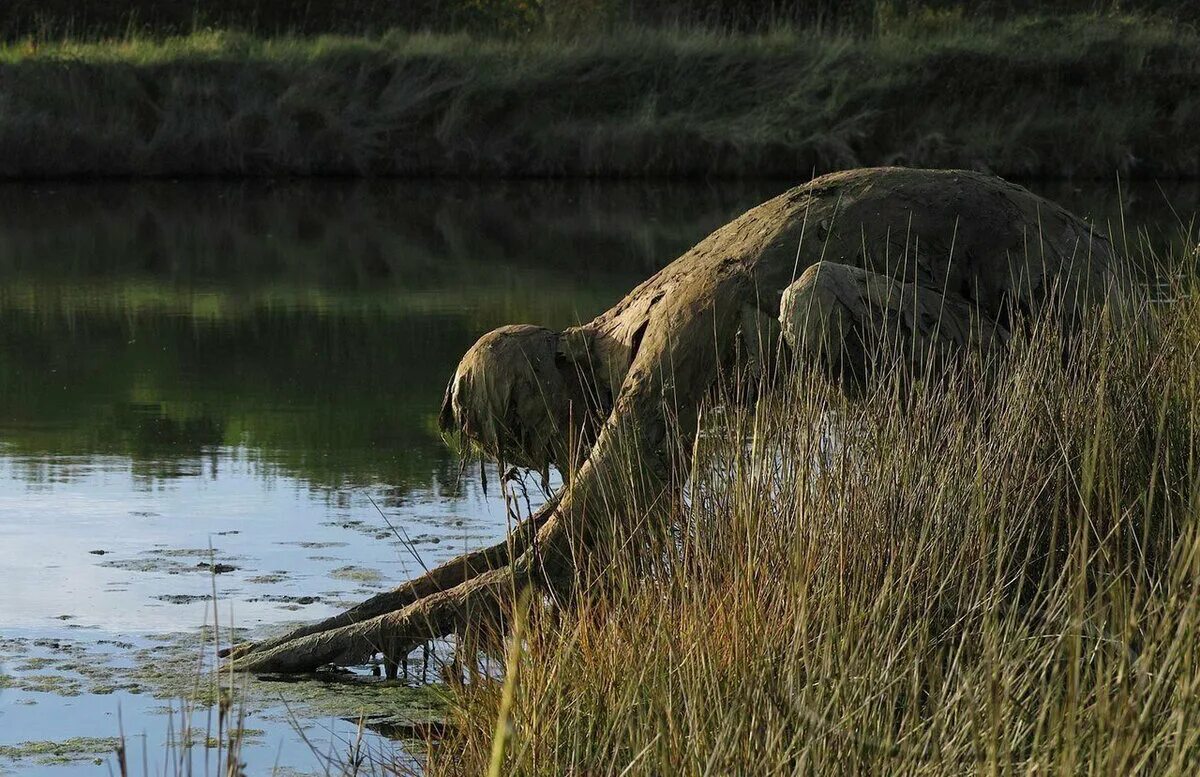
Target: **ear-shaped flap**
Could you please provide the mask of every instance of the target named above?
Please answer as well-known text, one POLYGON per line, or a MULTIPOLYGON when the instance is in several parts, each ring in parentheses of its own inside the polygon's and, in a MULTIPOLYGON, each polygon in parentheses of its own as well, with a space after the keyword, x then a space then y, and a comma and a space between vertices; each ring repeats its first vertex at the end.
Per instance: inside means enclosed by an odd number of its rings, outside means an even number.
POLYGON ((563 331, 558 340, 556 355, 556 360, 560 359, 582 367, 589 365, 591 361, 592 335, 579 327, 572 327, 563 331))

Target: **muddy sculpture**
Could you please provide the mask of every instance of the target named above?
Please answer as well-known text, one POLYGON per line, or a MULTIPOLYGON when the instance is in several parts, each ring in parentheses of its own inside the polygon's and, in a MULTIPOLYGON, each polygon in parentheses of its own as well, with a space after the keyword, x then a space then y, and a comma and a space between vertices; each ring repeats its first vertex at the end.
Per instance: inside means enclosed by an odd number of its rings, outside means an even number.
POLYGON ((440 423, 498 461, 544 471, 550 464, 573 474, 560 493, 497 546, 466 554, 333 618, 265 642, 230 649, 237 668, 298 673, 329 663, 359 663, 380 652, 391 675, 409 651, 435 637, 463 632, 472 623, 499 623, 519 592, 532 589, 546 602, 565 601, 617 521, 636 521, 673 488, 671 476, 687 458, 704 396, 724 373, 761 377, 785 358, 819 361, 839 380, 865 380, 889 336, 920 370, 949 351, 1002 348, 1014 327, 1054 299, 1066 325, 1085 309, 1106 303, 1116 283, 1110 243, 1064 209, 1004 180, 970 172, 882 168, 825 175, 758 206, 709 236, 591 322, 560 332, 529 325, 503 327, 483 336, 464 356, 447 390, 440 423))

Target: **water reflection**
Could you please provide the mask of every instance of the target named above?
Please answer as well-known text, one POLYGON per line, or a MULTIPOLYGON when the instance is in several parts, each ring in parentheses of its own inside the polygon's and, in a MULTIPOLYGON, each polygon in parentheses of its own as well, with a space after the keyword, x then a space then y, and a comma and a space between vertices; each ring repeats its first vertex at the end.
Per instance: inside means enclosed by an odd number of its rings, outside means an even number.
POLYGON ((224 446, 240 446, 290 475, 327 488, 382 482, 401 494, 433 473, 449 488, 459 468, 432 428, 442 389, 457 358, 481 331, 503 322, 532 321, 558 325, 589 318, 707 231, 764 196, 759 187, 662 187, 470 186, 393 184, 160 184, 0 189, 0 432, 10 454, 58 457, 115 454, 130 457, 140 475, 171 479, 195 470, 178 464, 224 446))
MULTIPOLYGON (((588 319, 720 224, 786 187, 781 183, 653 184, 488 183, 301 182, 0 185, 0 570, 0 628, 20 645, 0 643, 0 664, 44 640, 69 636, 93 649, 107 640, 191 628, 204 621, 208 592, 236 607, 239 626, 271 628, 286 620, 320 618, 413 573, 416 563, 433 564, 504 532, 504 506, 467 478, 434 427, 443 386, 461 352, 482 332, 501 323, 532 322, 556 327, 588 319), (210 548, 229 571, 210 581, 202 566, 210 548), (412 542, 400 543, 375 508, 377 500, 412 542)), ((116 730, 110 697, 0 693, 0 745, 51 736, 110 735, 116 730)), ((1195 212, 1196 188, 1176 188, 1164 194, 1151 185, 1126 193, 1126 227, 1164 245, 1195 212)), ((1120 233, 1116 187, 1039 188, 1120 233)), ((269 732, 254 758, 270 764, 282 738, 286 764, 305 763, 307 746, 286 724, 254 722, 269 732)), ((153 698, 123 698, 126 725, 149 733, 153 753, 166 728, 153 698)))
MULTIPOLYGON (((491 185, 377 182, 307 183, 159 183, 0 187, 0 438, 14 454, 54 456, 126 455, 146 480, 194 474, 179 462, 225 446, 241 446, 289 474, 324 488, 382 482, 400 494, 432 473, 448 488, 458 471, 454 459, 432 430, 442 386, 457 357, 480 332, 500 323, 526 321, 557 326, 588 319, 720 223, 781 189, 779 182, 697 185, 522 183, 491 185)), ((1159 235, 1178 230, 1166 200, 1186 214, 1196 189, 1144 187, 1125 194, 1128 222, 1159 235)), ((1116 187, 1057 186, 1047 192, 1117 230, 1121 229, 1116 187)))

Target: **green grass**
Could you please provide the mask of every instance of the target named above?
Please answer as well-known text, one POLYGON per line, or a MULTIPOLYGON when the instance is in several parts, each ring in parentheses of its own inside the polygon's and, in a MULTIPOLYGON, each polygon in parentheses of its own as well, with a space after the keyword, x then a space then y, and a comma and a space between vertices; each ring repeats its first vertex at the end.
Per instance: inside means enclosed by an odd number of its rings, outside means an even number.
POLYGON ((1170 265, 1185 268, 1165 303, 1138 293, 1122 327, 1099 315, 1069 341, 1040 328, 1020 337, 1004 368, 986 382, 974 369, 907 393, 886 379, 858 399, 847 399, 817 375, 801 370, 785 390, 741 411, 728 408, 699 444, 686 503, 669 509, 666 535, 645 531, 623 546, 658 548, 653 554, 620 552, 589 595, 556 618, 534 613, 508 663, 508 683, 478 681, 455 690, 453 737, 433 746, 430 774, 480 774, 499 750, 505 774, 1193 774, 1200 757, 1200 472, 1200 282, 1193 257, 1170 265))
POLYGON ((983 169, 1010 176, 1200 176, 1200 151, 1191 138, 1200 114, 1200 35, 1187 26, 1135 17, 1087 16, 974 23, 952 13, 890 20, 868 36, 786 30, 743 36, 703 31, 616 31, 600 35, 565 37, 544 33, 511 40, 396 32, 380 37, 260 38, 233 32, 203 32, 180 38, 48 43, 16 42, 0 49, 0 176, 375 175, 548 176, 777 176, 796 181, 831 169, 887 163, 983 169))

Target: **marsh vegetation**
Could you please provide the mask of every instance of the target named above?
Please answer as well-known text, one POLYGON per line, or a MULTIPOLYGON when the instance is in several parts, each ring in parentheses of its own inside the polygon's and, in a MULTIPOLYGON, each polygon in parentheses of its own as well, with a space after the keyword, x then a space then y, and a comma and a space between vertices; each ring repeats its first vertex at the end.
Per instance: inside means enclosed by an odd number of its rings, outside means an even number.
POLYGON ((1140 291, 1124 326, 1098 315, 1068 342, 1039 324, 1025 330, 991 380, 974 368, 914 387, 887 381, 852 399, 803 368, 787 389, 740 410, 718 391, 681 501, 670 506, 668 521, 633 538, 656 552, 618 554, 592 590, 564 614, 519 620, 502 683, 479 681, 458 688, 450 737, 433 748, 431 773, 520 773, 702 774, 1068 772, 1189 774, 1200 758, 1196 578, 1200 547, 1200 470, 1196 419, 1200 417, 1200 296, 1194 254, 1163 258, 1164 287, 1140 291))
MULTIPOLYGON (((411 575, 410 555, 429 565, 501 537, 514 508, 488 464, 489 494, 436 432, 437 399, 457 357, 480 331, 519 319, 561 327, 588 319, 718 225, 778 191, 829 170, 872 164, 972 168, 1020 178, 1074 178, 1030 186, 1094 221, 1146 273, 1122 327, 1099 315, 1067 342, 1034 320, 1000 367, 975 363, 944 380, 910 385, 885 380, 850 398, 805 367, 748 408, 713 393, 682 495, 627 538, 650 552, 614 555, 570 609, 521 608, 508 641, 480 653, 442 643, 411 680, 446 679, 436 704, 393 683, 294 684, 302 722, 361 711, 412 735, 395 713, 445 716, 414 748, 426 773, 613 774, 1077 772, 1191 774, 1200 760, 1200 616, 1194 590, 1200 567, 1200 297, 1194 192, 1159 181, 1200 176, 1200 38, 1190 1, 1105 2, 781 0, 765 15, 742 0, 524 0, 95 2, 16 0, 0 12, 0 178, 44 180, 0 187, 0 557, 16 585, 0 590, 0 760, 19 769, 77 767, 111 749, 118 702, 154 748, 164 744, 163 700, 188 696, 200 714, 219 700, 197 684, 178 632, 196 627, 214 589, 254 639, 332 612, 411 575), (404 184, 379 178, 421 176, 720 179, 716 182, 404 184), (244 176, 241 182, 69 184, 47 178, 244 176), (362 181, 282 182, 280 176, 367 177, 362 181), (399 540, 389 519, 416 531, 399 540)), ((307 755, 273 703, 251 704, 243 753, 255 768, 270 763, 281 738, 288 765, 307 755)), ((386 744, 347 774, 397 766, 386 744)))
POLYGON ((1113 15, 991 19, 935 14, 897 20, 861 33, 815 25, 742 33, 693 27, 605 28, 579 36, 543 31, 513 38, 398 30, 358 37, 277 35, 207 29, 172 38, 138 33, 98 41, 81 38, 14 39, 0 47, 0 177, 246 175, 369 175, 711 177, 777 176, 796 182, 830 170, 877 164, 970 168, 1019 177, 1197 176, 1200 163, 1190 132, 1200 121, 1198 71, 1200 40, 1193 27, 1162 19, 1113 15))

